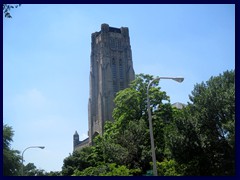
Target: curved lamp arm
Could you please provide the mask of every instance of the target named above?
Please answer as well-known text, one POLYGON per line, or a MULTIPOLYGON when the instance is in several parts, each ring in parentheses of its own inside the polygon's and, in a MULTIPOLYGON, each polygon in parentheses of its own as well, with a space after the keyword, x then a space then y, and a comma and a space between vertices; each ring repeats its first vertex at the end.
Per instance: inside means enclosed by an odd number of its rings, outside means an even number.
POLYGON ((42 146, 31 146, 29 147, 28 147, 25 149, 24 150, 22 153, 22 177, 24 175, 23 170, 24 165, 23 164, 24 158, 23 157, 24 153, 27 149, 34 148, 38 148, 43 149, 46 147, 42 146))

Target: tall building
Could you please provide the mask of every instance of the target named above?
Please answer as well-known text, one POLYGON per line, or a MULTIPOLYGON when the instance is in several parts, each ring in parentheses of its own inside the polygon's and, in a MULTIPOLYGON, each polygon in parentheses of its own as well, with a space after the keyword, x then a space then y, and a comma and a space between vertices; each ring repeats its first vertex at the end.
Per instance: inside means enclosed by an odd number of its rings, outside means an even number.
POLYGON ((88 105, 88 116, 89 130, 88 132, 89 138, 82 141, 76 140, 77 136, 75 132, 74 148, 85 146, 87 143, 91 145, 95 136, 103 133, 104 122, 108 120, 113 120, 112 114, 114 106, 114 102, 113 101, 117 92, 128 87, 131 81, 134 80, 135 76, 132 59, 132 55, 130 43, 129 31, 127 27, 123 27, 119 28, 111 27, 107 24, 102 24, 99 32, 92 33, 91 40, 91 51, 90 74, 90 95, 88 105))

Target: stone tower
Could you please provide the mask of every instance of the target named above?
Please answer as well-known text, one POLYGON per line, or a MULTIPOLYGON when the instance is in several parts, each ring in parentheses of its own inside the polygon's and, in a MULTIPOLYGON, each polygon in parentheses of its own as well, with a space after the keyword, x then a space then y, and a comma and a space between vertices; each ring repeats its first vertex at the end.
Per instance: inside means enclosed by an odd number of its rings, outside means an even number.
POLYGON ((127 27, 115 28, 111 27, 107 24, 102 24, 99 32, 92 33, 91 40, 91 51, 90 74, 90 94, 88 107, 89 137, 89 144, 91 144, 94 137, 98 134, 102 134, 103 132, 104 122, 108 120, 113 120, 112 113, 114 106, 113 100, 117 92, 128 87, 130 83, 135 77, 132 60, 132 56, 130 42, 129 32, 127 27))
POLYGON ((79 139, 79 135, 78 134, 76 130, 73 136, 73 149, 80 143, 79 139))

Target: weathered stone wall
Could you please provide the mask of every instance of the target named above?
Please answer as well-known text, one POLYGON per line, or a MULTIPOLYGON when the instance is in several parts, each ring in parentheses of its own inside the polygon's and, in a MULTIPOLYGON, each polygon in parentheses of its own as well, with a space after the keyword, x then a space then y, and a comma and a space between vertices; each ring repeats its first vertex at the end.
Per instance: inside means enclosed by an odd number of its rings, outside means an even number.
POLYGON ((132 57, 129 34, 128 28, 124 27, 118 28, 109 27, 109 24, 101 24, 101 32, 96 32, 92 34, 92 38, 91 49, 92 47, 91 56, 90 79, 90 87, 89 110, 89 143, 92 144, 93 134, 96 133, 102 134, 103 130, 104 122, 107 120, 113 120, 112 113, 114 106, 113 100, 116 93, 120 90, 127 88, 132 80, 134 80, 135 74, 133 68, 132 57))
MULTIPOLYGON (((129 31, 127 27, 115 28, 111 27, 107 24, 102 24, 99 32, 92 33, 91 40, 90 75, 89 79, 90 83, 90 89, 88 107, 89 141, 88 141, 91 146, 93 138, 96 134, 102 134, 103 132, 104 122, 107 120, 113 120, 112 113, 114 107, 114 103, 113 101, 115 96, 118 91, 127 88, 132 80, 136 77, 133 69, 132 56, 130 42, 129 31)), ((81 143, 77 146, 81 147, 81 143)), ((84 140, 85 143, 88 142, 84 140)))
POLYGON ((83 141, 79 141, 79 143, 74 146, 74 151, 77 150, 79 150, 84 147, 89 146, 89 138, 85 139, 83 141))

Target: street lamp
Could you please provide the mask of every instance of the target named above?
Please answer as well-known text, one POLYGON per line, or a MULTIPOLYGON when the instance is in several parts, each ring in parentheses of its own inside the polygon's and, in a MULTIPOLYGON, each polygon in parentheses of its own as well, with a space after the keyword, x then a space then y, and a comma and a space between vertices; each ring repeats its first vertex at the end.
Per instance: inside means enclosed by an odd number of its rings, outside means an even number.
POLYGON ((156 158, 154 144, 153 130, 152 121, 152 117, 150 108, 149 91, 150 85, 155 81, 159 81, 161 79, 171 79, 180 83, 183 82, 184 78, 180 77, 158 77, 149 82, 149 83, 147 87, 147 105, 148 109, 149 123, 150 136, 151 142, 152 159, 153 163, 153 175, 156 176, 157 176, 157 175, 156 158))
POLYGON ((31 147, 27 147, 22 153, 22 177, 24 175, 23 171, 24 167, 23 163, 24 159, 23 157, 24 153, 27 149, 34 148, 38 148, 43 149, 46 147, 42 146, 29 146, 31 147))

